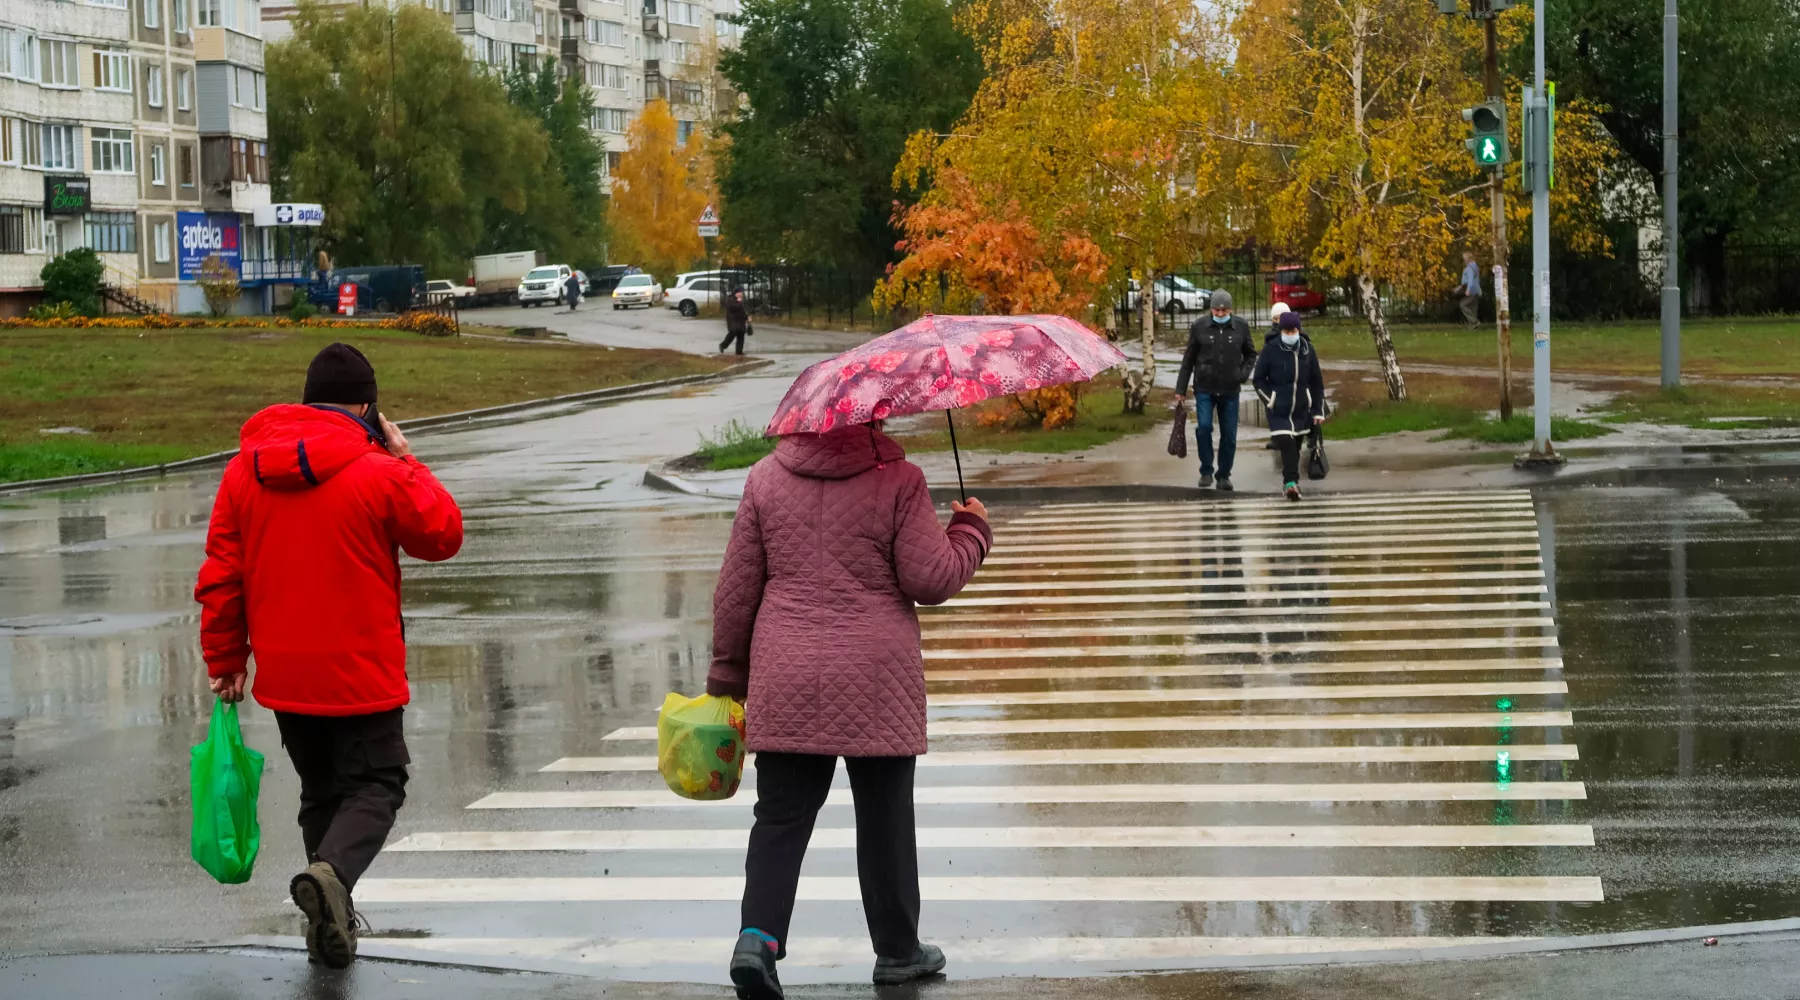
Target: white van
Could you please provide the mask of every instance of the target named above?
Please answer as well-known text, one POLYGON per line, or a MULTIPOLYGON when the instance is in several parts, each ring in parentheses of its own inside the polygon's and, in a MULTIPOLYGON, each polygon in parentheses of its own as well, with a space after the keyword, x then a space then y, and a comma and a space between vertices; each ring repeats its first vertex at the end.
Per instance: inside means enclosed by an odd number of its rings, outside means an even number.
POLYGON ((569 265, 547 265, 532 269, 520 280, 517 290, 517 301, 522 305, 540 305, 546 303, 563 304, 567 283, 573 272, 569 265))

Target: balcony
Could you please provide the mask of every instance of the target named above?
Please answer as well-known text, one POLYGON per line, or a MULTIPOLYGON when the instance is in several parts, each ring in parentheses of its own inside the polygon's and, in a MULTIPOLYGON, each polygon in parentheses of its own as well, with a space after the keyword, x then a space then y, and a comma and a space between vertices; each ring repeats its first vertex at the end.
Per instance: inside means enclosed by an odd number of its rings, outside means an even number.
POLYGON ((663 18, 647 8, 642 17, 642 32, 649 39, 664 39, 664 27, 663 18))
POLYGON ((644 64, 645 100, 666 100, 668 96, 667 82, 661 72, 659 59, 645 59, 644 64))
POLYGON ((561 13, 573 16, 577 18, 584 18, 585 16, 580 6, 580 0, 559 0, 559 9, 561 13))
POLYGON ((560 52, 562 57, 567 60, 574 60, 579 61, 581 54, 580 50, 581 38, 574 36, 565 36, 560 39, 560 52))

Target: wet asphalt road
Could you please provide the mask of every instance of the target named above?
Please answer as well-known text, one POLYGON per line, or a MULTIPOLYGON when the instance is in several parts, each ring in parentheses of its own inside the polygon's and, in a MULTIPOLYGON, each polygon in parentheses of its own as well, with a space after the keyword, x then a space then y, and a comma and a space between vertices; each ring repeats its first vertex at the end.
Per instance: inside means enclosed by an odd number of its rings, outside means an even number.
MULTIPOLYGON (((1176 538, 1055 540, 1057 511, 1009 510, 998 558, 1071 541, 1101 555, 1136 545, 1128 560, 1082 565, 1059 552, 983 571, 1008 604, 951 609, 927 631, 1001 626, 1010 635, 928 639, 956 656, 932 667, 1039 667, 1038 657, 990 658, 1004 648, 1082 649, 1053 663, 1136 668, 1135 677, 940 679, 933 723, 1211 716, 1492 715, 1480 725, 1187 731, 952 735, 933 752, 1114 751, 1122 762, 1022 764, 1009 757, 921 770, 920 787, 1307 786, 1279 802, 987 803, 921 806, 921 826, 1065 831, 1140 826, 1362 827, 1378 839, 1406 827, 1572 832, 1570 843, 1057 847, 958 843, 922 852, 924 875, 937 878, 1078 879, 1104 893, 1137 878, 1294 879, 1286 901, 1246 899, 1243 885, 1205 884, 1211 900, 994 899, 990 882, 926 906, 927 935, 970 941, 1064 938, 1166 940, 1297 938, 1450 938, 1594 933, 1796 916, 1795 632, 1800 630, 1800 500, 1789 489, 1600 489, 1413 503, 1410 518, 1357 534, 1354 515, 1282 560, 1253 504, 1207 526, 1175 511, 1134 512, 1166 520, 1176 538), (1197 634, 1193 643, 1261 643, 1256 652, 1118 657, 1102 647, 1172 641, 1171 604, 1237 631, 1197 634), (1498 786, 1502 782, 1562 785, 1527 797, 1340 800, 1353 784, 1498 786), (1097 697, 1096 690, 1298 686, 1301 690, 1159 706, 1097 697), (1262 594, 1260 601, 1156 601, 1145 576, 1262 594), (1155 761, 1151 750, 1312 749, 1316 759, 1155 761), (1476 880, 1383 886, 1384 899, 1317 897, 1338 878, 1476 880), (1553 879, 1563 900, 1505 882, 1514 899, 1442 898, 1505 879, 1553 879), (1376 759, 1403 747, 1487 749, 1459 760, 1376 759), (1514 516, 1520 539, 1491 539, 1498 515, 1514 516), (1428 661, 1446 665, 1416 675, 1379 665, 1428 661), (1208 557, 1183 557, 1184 533, 1213 548, 1208 557), (1505 714, 1531 712, 1551 722, 1509 726, 1505 714), (1356 603, 1399 606, 1381 614, 1343 610, 1356 603), (1539 593, 1459 593, 1518 585, 1539 593), (1472 684, 1480 695, 1417 685, 1472 684), (1030 624, 990 617, 1031 609, 1030 624), (1362 573, 1427 579, 1357 581, 1362 573)), ((453 563, 407 567, 414 779, 395 839, 465 836, 636 830, 728 835, 748 818, 742 808, 467 808, 493 795, 655 790, 653 773, 539 770, 558 761, 643 755, 645 744, 605 737, 648 724, 665 691, 698 689, 709 653, 710 594, 730 506, 641 490, 643 462, 688 448, 696 432, 735 416, 759 421, 809 354, 799 345, 775 370, 735 382, 515 424, 420 435, 418 449, 466 504, 470 541, 453 563)), ((186 748, 200 739, 209 709, 190 595, 215 478, 205 475, 0 502, 0 954, 292 942, 298 926, 283 892, 299 856, 293 778, 263 709, 245 712, 247 739, 268 752, 262 863, 247 886, 217 887, 187 859, 186 748)), ((464 960, 504 945, 496 963, 608 973, 622 955, 632 978, 717 979, 719 964, 638 938, 729 945, 739 850, 390 851, 369 874, 396 899, 365 903, 384 948, 464 960), (548 896, 618 877, 660 879, 706 898, 684 903, 486 899, 484 878, 526 879, 548 896), (404 879, 416 879, 465 896, 406 901, 404 879)), ((221 996, 565 995, 595 995, 586 981, 479 978, 415 966, 369 966, 347 984, 274 956, 29 961, 0 965, 0 980, 34 997, 118 979, 192 996, 182 977, 208 977, 221 996)), ((1444 995, 1470 992, 1483 962, 1406 968, 1091 981, 1069 996, 1444 995)), ((1661 996, 1715 967, 1673 957, 1624 960, 1508 959, 1508 970, 1585 968, 1514 995, 1555 996, 1630 974, 1661 996)), ((795 931, 856 954, 860 907, 824 899, 800 904, 795 931)), ((1757 972, 1763 945, 1732 944, 1742 995, 1793 995, 1800 986, 1757 972)), ((866 957, 793 968, 795 982, 864 980, 866 957)), ((826 878, 853 874, 848 851, 822 845, 806 874, 826 878)), ((1006 982, 971 980, 924 991, 946 997, 1005 996, 1006 982)), ((1192 956, 1150 961, 1138 954, 1108 967, 1203 965, 1192 956)), ((1013 969, 964 953, 961 973, 1013 969)), ((821 829, 845 827, 848 813, 828 808, 821 829)), ((1081 964, 1048 960, 1035 968, 1077 974, 1081 964)))

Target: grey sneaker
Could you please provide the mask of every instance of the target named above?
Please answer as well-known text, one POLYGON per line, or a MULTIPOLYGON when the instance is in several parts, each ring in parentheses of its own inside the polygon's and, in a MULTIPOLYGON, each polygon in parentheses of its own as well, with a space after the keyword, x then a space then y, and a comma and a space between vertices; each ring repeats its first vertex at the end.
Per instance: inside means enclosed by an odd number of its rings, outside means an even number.
POLYGON ((291 880, 290 891, 293 900, 307 920, 306 940, 310 957, 330 968, 339 969, 348 967, 356 956, 357 928, 349 893, 328 862, 316 862, 291 880))
POLYGON ((1234 491, 1234 487, 1229 477, 1220 475, 1215 482, 1215 489, 1227 492, 1234 491))
POLYGON ((1207 473, 1202 473, 1199 478, 1198 485, 1201 489, 1213 486, 1214 482, 1214 476, 1207 473))
POLYGON ((744 931, 741 935, 732 955, 729 972, 738 1000, 784 1000, 784 994, 776 973, 776 951, 774 946, 755 934, 744 931))
POLYGON ((937 974, 945 968, 947 961, 941 949, 929 944, 921 944, 915 955, 905 960, 878 956, 873 974, 873 980, 876 985, 898 985, 937 974))

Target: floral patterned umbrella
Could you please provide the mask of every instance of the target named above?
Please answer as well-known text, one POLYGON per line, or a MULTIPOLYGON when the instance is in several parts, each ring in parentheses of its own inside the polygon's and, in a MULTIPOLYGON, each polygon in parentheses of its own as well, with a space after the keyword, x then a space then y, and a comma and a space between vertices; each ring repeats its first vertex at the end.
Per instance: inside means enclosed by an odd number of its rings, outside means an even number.
POLYGON ((989 398, 1091 379, 1101 372, 1127 362, 1120 350, 1076 321, 1057 315, 997 316, 929 316, 806 369, 788 390, 765 431, 767 436, 828 432, 836 426, 968 406, 989 398))

